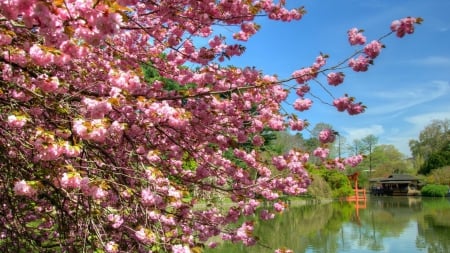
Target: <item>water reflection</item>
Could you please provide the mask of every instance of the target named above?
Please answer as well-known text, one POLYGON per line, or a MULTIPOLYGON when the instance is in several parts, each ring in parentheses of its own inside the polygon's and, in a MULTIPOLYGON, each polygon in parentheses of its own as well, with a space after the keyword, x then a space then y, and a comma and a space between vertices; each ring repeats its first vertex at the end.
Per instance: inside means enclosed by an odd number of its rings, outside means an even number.
POLYGON ((338 253, 343 252, 353 253, 360 252, 405 252, 412 253, 419 252, 442 253, 450 252, 450 200, 445 198, 395 197, 372 197, 363 205, 356 206, 355 203, 345 203, 335 202, 328 204, 291 207, 288 211, 279 216, 273 221, 258 223, 255 230, 261 244, 253 247, 247 248, 241 245, 235 245, 227 244, 213 250, 208 250, 209 253, 264 253, 273 252, 273 249, 267 248, 262 245, 273 247, 284 247, 293 249, 295 253, 316 252, 338 253))

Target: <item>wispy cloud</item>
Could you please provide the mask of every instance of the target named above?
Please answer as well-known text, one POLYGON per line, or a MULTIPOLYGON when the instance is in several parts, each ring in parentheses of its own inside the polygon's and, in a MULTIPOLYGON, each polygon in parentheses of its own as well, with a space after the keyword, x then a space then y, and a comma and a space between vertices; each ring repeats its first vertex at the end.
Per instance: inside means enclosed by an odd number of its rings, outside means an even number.
POLYGON ((405 118, 405 121, 411 124, 413 129, 419 132, 424 129, 427 125, 431 124, 432 120, 439 120, 450 119, 450 111, 444 111, 440 112, 431 112, 429 113, 416 115, 405 118))
POLYGON ((379 92, 374 94, 375 99, 383 100, 383 103, 377 103, 382 106, 377 106, 369 109, 367 113, 374 114, 385 114, 397 112, 434 100, 443 96, 450 93, 450 86, 448 81, 437 80, 431 82, 427 85, 422 85, 419 87, 409 87, 402 89, 395 90, 391 90, 388 92, 379 92))
POLYGON ((344 128, 346 135, 347 140, 350 142, 357 139, 361 139, 369 135, 379 136, 380 135, 384 133, 384 129, 382 125, 372 125, 368 127, 358 128, 344 128))
POLYGON ((386 137, 383 139, 383 143, 388 144, 392 144, 403 153, 410 156, 409 141, 414 139, 418 139, 421 131, 425 129, 425 127, 432 123, 433 120, 439 120, 450 119, 450 111, 442 111, 440 112, 434 112, 415 115, 404 118, 403 121, 407 123, 400 129, 389 129, 389 134, 385 134, 386 137))
POLYGON ((416 65, 429 66, 433 66, 446 67, 450 66, 450 57, 438 56, 431 56, 421 59, 415 59, 410 61, 410 63, 416 65))

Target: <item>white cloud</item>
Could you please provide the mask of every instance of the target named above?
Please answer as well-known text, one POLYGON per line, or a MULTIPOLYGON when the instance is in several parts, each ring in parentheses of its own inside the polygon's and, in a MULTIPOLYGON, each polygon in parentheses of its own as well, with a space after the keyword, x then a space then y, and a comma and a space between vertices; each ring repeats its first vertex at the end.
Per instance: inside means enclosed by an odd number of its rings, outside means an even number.
POLYGON ((356 139, 361 139, 369 135, 379 136, 380 135, 384 133, 384 129, 382 125, 370 125, 372 126, 361 128, 344 128, 344 130, 346 134, 347 141, 351 142, 352 141, 356 139))
POLYGON ((433 120, 439 120, 450 119, 450 111, 444 111, 440 112, 433 112, 415 115, 402 119, 408 124, 399 129, 395 129, 391 130, 381 142, 384 144, 390 144, 395 146, 399 151, 408 156, 410 155, 409 141, 414 139, 418 139, 420 132, 425 129, 426 126, 432 123, 433 120))
POLYGON ((431 124, 432 120, 439 120, 450 119, 450 111, 443 111, 441 112, 433 112, 417 115, 412 116, 405 119, 405 121, 410 122, 408 123, 412 124, 412 129, 414 129, 418 133, 424 129, 427 125, 431 124))
POLYGON ((443 67, 450 66, 450 59, 449 57, 437 56, 431 56, 421 59, 417 59, 410 61, 413 64, 417 65, 436 66, 443 67))
POLYGON ((361 139, 371 134, 379 138, 378 144, 393 145, 402 153, 407 157, 411 155, 409 147, 409 140, 418 139, 420 133, 427 125, 431 124, 432 120, 439 120, 450 119, 450 111, 439 111, 427 113, 419 114, 402 118, 396 118, 394 122, 386 122, 382 124, 374 124, 367 127, 344 127, 342 132, 345 134, 346 141, 349 143, 356 139, 361 139))
POLYGON ((397 136, 393 137, 390 137, 383 141, 383 144, 389 145, 393 145, 396 149, 406 156, 409 157, 411 154, 409 146, 409 141, 414 138, 407 136, 397 136))
POLYGON ((450 93, 450 86, 448 81, 436 80, 429 83, 430 84, 421 85, 418 87, 409 87, 402 89, 395 90, 391 90, 388 92, 381 92, 375 93, 375 98, 384 101, 381 103, 377 103, 382 106, 371 107, 368 111, 368 113, 373 114, 389 114, 410 108, 427 102, 432 101, 445 95, 450 93))

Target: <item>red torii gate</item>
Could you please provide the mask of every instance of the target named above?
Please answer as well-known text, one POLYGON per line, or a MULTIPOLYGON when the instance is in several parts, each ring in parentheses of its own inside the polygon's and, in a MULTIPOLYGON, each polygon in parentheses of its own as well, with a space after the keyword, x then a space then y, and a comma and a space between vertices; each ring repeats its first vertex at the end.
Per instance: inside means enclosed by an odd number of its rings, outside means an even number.
POLYGON ((346 197, 347 201, 351 201, 366 200, 366 191, 363 187, 363 189, 359 189, 358 184, 358 180, 359 172, 356 172, 352 174, 347 176, 349 179, 352 184, 353 182, 353 190, 354 188, 355 195, 346 197))
POLYGON ((356 219, 358 223, 359 224, 360 224, 359 213, 359 209, 362 208, 366 208, 366 190, 365 188, 361 189, 358 188, 358 180, 359 172, 355 172, 354 174, 348 175, 348 177, 350 181, 354 185, 353 187, 355 195, 346 197, 346 201, 353 202, 355 202, 356 214, 356 219))

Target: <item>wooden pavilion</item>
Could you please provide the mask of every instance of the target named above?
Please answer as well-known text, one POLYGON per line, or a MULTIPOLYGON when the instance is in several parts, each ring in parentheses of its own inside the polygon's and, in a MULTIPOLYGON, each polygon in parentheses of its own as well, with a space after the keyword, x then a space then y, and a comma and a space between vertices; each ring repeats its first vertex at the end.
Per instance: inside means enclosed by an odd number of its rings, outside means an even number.
POLYGON ((417 177, 411 175, 403 174, 393 174, 385 178, 374 178, 369 180, 370 184, 370 193, 373 195, 380 196, 384 195, 393 196, 407 196, 420 195, 420 190, 423 184, 417 177))

